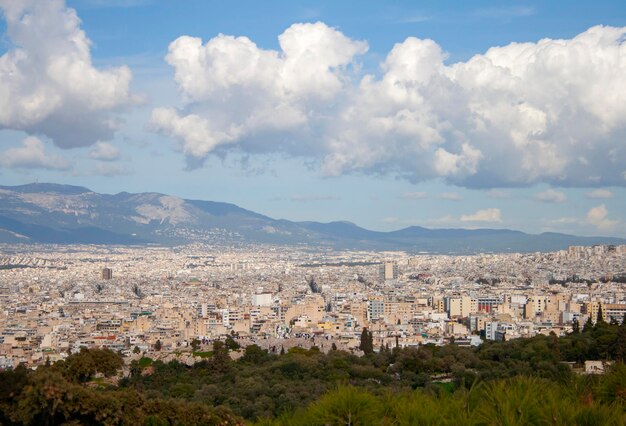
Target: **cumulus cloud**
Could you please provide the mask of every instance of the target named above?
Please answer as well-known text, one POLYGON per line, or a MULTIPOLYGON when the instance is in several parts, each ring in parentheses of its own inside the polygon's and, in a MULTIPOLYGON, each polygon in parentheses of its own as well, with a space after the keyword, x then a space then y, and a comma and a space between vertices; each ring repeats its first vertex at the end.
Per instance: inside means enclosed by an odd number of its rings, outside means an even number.
POLYGON ((585 194, 587 198, 592 199, 606 199, 613 198, 614 194, 610 191, 605 189, 595 189, 585 194))
POLYGON ((183 108, 162 107, 152 111, 152 128, 179 141, 190 166, 200 166, 208 154, 224 155, 232 149, 247 153, 281 153, 315 160, 323 175, 334 176, 353 172, 396 175, 414 182, 441 177, 446 183, 477 188, 526 186, 541 182, 558 186, 625 185, 623 165, 617 159, 626 157, 626 145, 622 143, 626 128, 626 105, 621 94, 626 91, 626 28, 596 26, 568 40, 544 39, 534 43, 515 43, 490 49, 464 62, 447 65, 445 52, 435 41, 410 37, 394 46, 380 65, 380 72, 361 74, 358 59, 368 48, 365 42, 350 39, 339 31, 320 22, 312 24, 294 24, 279 36, 280 50, 261 49, 250 38, 219 35, 204 43, 198 38, 183 36, 171 42, 166 60, 172 66, 185 103, 183 108))
POLYGON ((619 221, 615 220, 610 220, 608 217, 608 211, 605 205, 603 204, 592 208, 588 211, 587 216, 587 222, 601 230, 612 230, 618 225, 619 221))
POLYGON ((463 222, 502 222, 500 209, 496 208, 490 208, 486 209, 479 210, 473 214, 466 215, 462 215, 460 219, 463 222))
POLYGON ((325 150, 313 141, 328 142, 320 139, 318 124, 334 121, 328 106, 334 103, 348 90, 347 69, 356 55, 364 53, 367 49, 367 43, 351 40, 338 31, 321 23, 293 25, 278 37, 282 52, 260 49, 249 38, 219 35, 203 45, 201 39, 183 36, 171 43, 166 61, 175 68, 175 79, 189 104, 185 110, 179 111, 172 108, 157 108, 152 112, 152 128, 182 141, 182 150, 192 165, 225 145, 236 144, 248 152, 284 152, 303 155, 321 155, 325 150))
POLYGON ((119 149, 108 143, 104 142, 98 142, 89 154, 92 159, 103 161, 114 161, 120 159, 120 153, 119 149))
POLYGON ((535 194, 535 199, 542 202, 549 203, 564 203, 567 199, 566 195, 562 192, 557 191, 552 189, 548 189, 548 190, 535 194))
POLYGON ((80 27, 80 21, 75 11, 66 7, 63 0, 0 0, 0 11, 6 22, 6 36, 10 42, 9 50, 0 57, 0 128, 7 128, 45 135, 51 138, 58 147, 67 148, 90 145, 97 141, 110 139, 119 124, 112 112, 135 101, 128 90, 132 72, 125 66, 103 70, 98 69, 92 64, 90 52, 90 41, 80 27))
POLYGON ((32 136, 25 138, 22 142, 22 146, 17 148, 13 148, 0 152, 0 166, 8 168, 35 169, 66 170, 70 169, 70 163, 63 157, 46 152, 45 147, 43 142, 37 138, 32 136))

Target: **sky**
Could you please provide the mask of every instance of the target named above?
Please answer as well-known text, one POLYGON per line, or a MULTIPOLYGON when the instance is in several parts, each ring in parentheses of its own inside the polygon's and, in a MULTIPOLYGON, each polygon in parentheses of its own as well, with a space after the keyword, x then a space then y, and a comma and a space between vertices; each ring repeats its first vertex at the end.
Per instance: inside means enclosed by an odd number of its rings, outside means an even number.
POLYGON ((413 225, 435 228, 510 228, 532 233, 550 232, 626 237, 626 1, 424 1, 285 1, 53 0, 0 0, 0 185, 51 182, 84 186, 101 193, 154 191, 186 198, 230 202, 274 218, 323 221, 346 220, 373 230, 393 230, 413 225))

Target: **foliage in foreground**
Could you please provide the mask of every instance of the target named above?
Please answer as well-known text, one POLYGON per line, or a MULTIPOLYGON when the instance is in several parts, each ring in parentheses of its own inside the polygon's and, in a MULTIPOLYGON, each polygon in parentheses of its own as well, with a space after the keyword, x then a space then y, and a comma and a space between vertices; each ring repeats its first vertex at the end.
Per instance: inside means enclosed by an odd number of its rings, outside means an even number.
POLYGON ((121 388, 93 378, 95 374, 112 375, 116 370, 113 366, 121 367, 121 357, 113 352, 98 350, 84 350, 79 354, 69 357, 67 361, 48 366, 41 367, 34 371, 19 367, 13 371, 0 372, 0 425, 52 425, 71 424, 110 425, 232 425, 243 424, 243 420, 234 415, 226 407, 213 407, 202 403, 170 398, 149 398, 135 390, 121 388), (94 359, 101 363, 95 364, 94 359))
POLYGON ((61 362, 32 371, 22 368, 0 373, 0 424, 44 425, 49 424, 145 424, 149 425, 242 424, 244 420, 280 425, 319 424, 504 424, 624 424, 624 407, 626 403, 626 368, 623 363, 626 344, 626 326, 602 322, 560 339, 553 335, 503 342, 487 342, 477 349, 456 346, 382 349, 361 357, 335 349, 326 355, 315 349, 293 348, 283 355, 270 354, 254 345, 245 348, 243 357, 234 362, 230 359, 227 345, 218 341, 204 359, 191 367, 177 362, 166 363, 143 358, 131 364, 129 377, 115 384, 106 377, 115 375, 122 364, 119 355, 105 350, 84 350, 61 362), (562 361, 581 362, 588 359, 617 360, 610 374, 602 377, 579 377, 562 361))
MULTIPOLYGON (((570 388, 547 380, 531 377, 516 377, 507 379, 481 383, 469 389, 459 389, 451 393, 436 387, 397 394, 387 393, 377 396, 365 390, 350 386, 340 387, 330 392, 308 407, 294 413, 286 414, 274 420, 259 420, 258 425, 290 426, 309 425, 510 425, 625 425, 624 406, 617 401, 605 402, 595 399, 588 386, 570 388)), ((614 372, 614 380, 624 380, 626 370, 622 365, 619 371, 614 372)), ((585 378, 577 381, 584 382, 585 378)))

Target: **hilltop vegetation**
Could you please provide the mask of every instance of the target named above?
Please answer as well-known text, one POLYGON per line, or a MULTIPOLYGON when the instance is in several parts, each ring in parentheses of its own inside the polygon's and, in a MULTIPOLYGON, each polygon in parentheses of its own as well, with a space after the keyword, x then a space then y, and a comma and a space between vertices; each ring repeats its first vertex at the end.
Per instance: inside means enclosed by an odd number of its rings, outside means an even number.
POLYGON ((626 368, 623 363, 626 344, 626 326, 601 322, 595 325, 586 324, 582 331, 562 338, 553 335, 503 342, 488 342, 478 348, 424 346, 419 348, 380 348, 379 352, 360 357, 339 350, 324 354, 315 348, 308 350, 294 348, 282 355, 269 354, 255 345, 248 346, 239 360, 232 361, 224 344, 217 341, 209 356, 191 367, 177 362, 166 363, 144 359, 131 363, 129 376, 119 381, 109 379, 121 365, 120 355, 104 350, 84 350, 64 361, 32 371, 21 368, 0 374, 0 423, 8 424, 241 424, 245 421, 279 425, 354 424, 624 424, 626 404, 626 368), (564 361, 579 363, 589 359, 617 360, 608 374, 601 376, 579 376, 564 361))

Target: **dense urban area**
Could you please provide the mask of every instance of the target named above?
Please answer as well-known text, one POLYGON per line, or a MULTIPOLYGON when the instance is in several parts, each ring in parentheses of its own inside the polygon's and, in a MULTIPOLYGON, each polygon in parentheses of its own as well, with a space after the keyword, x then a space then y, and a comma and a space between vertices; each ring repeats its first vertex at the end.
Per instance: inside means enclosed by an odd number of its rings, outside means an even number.
POLYGON ((138 425, 319 425, 422 424, 463 425, 626 424, 626 341, 625 246, 578 246, 552 253, 452 256, 395 252, 339 251, 305 247, 243 245, 235 246, 134 247, 33 245, 3 245, 0 258, 0 424, 15 425, 65 424, 138 425))
MULTIPOLYGON (((410 347, 429 344, 442 345, 452 342, 462 346, 475 346, 486 340, 508 340, 540 334, 563 336, 590 320, 596 322, 599 310, 605 321, 621 323, 626 309, 626 246, 571 247, 560 252, 525 254, 482 254, 469 256, 413 255, 401 252, 334 251, 321 249, 244 245, 229 248, 194 245, 177 247, 35 246, 7 246, 0 247, 0 368, 12 368, 22 364, 30 367, 60 360, 85 348, 107 348, 121 353, 129 362, 144 356, 193 364, 217 341, 235 341, 241 348, 253 344, 274 353, 297 347, 308 349, 314 346, 323 352, 339 349, 362 354, 362 332, 370 335, 374 352, 388 347, 410 347)), ((241 356, 241 352, 232 351, 231 357, 241 356)))

